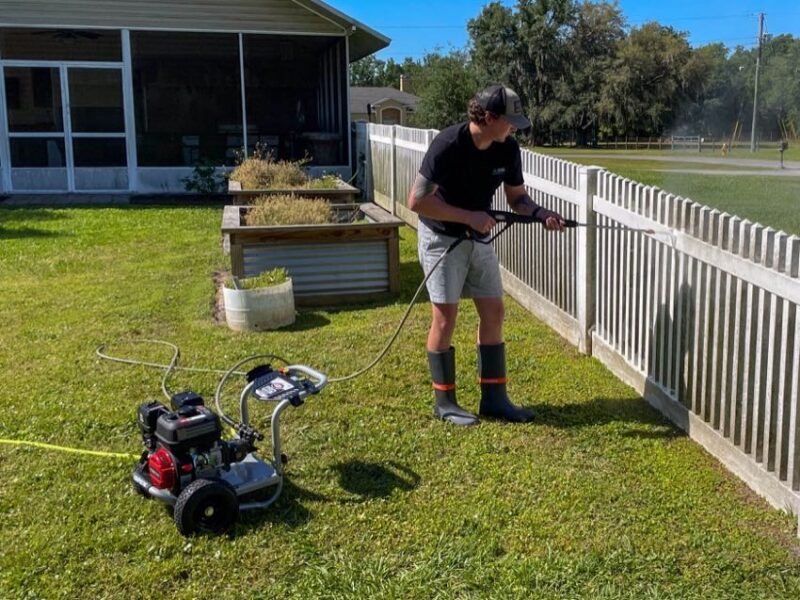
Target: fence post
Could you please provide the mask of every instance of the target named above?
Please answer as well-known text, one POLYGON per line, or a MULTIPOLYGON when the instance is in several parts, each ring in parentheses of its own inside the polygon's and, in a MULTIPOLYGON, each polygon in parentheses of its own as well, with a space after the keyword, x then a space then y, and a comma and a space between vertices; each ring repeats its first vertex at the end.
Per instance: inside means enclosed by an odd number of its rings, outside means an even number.
POLYGON ((390 139, 391 139, 390 162, 390 188, 391 210, 391 214, 395 216, 397 215, 396 206, 396 190, 397 168, 396 162, 397 158, 396 147, 396 126, 392 124, 390 139))
POLYGON ((597 177, 600 167, 579 167, 578 189, 581 201, 578 207, 578 222, 586 223, 587 227, 577 227, 577 271, 576 275, 577 283, 577 315, 579 330, 579 338, 578 349, 582 354, 592 355, 592 333, 595 323, 596 289, 596 231, 594 227, 596 220, 596 215, 593 209, 593 198, 597 189, 597 177))
POLYGON ((373 184, 372 161, 371 125, 371 123, 365 123, 364 126, 365 135, 364 146, 365 157, 364 162, 364 167, 365 171, 363 175, 364 194, 367 200, 374 202, 374 189, 373 184))

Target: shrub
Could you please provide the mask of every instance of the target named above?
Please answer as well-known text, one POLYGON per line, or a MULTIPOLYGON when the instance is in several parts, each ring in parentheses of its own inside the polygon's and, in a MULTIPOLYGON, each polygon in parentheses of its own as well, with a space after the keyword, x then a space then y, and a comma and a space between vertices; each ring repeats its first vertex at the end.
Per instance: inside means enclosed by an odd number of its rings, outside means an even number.
POLYGON ((230 179, 241 182, 242 189, 256 189, 275 188, 279 189, 304 188, 318 189, 335 187, 338 179, 335 175, 325 175, 320 178, 310 179, 304 169, 312 159, 308 157, 298 161, 274 160, 270 153, 259 147, 254 153, 252 157, 246 158, 239 157, 239 164, 230 174, 230 179))
POLYGON ((261 196, 255 199, 247 211, 245 218, 246 225, 266 225, 322 224, 335 222, 333 211, 330 205, 326 200, 319 198, 298 198, 288 195, 276 195, 274 196, 261 196))
POLYGON ((266 271, 255 277, 241 278, 234 279, 232 275, 226 279, 225 286, 231 289, 255 289, 279 285, 288 280, 288 273, 284 267, 277 267, 276 268, 266 271))
POLYGON ((306 187, 313 189, 325 189, 336 188, 339 177, 335 175, 331 174, 327 174, 318 178, 310 179, 306 187))
POLYGON ((217 192, 221 190, 225 180, 224 176, 218 175, 216 171, 216 167, 214 163, 207 159, 201 159, 194 167, 191 176, 185 177, 181 180, 187 192, 197 192, 203 194, 209 194, 217 192))

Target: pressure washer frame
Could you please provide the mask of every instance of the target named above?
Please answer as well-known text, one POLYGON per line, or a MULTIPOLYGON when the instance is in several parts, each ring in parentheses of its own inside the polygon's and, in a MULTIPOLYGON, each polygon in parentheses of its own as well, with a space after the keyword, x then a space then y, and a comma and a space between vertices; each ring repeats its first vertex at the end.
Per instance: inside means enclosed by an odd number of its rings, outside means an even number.
MULTIPOLYGON (((261 459, 255 446, 241 461, 231 463, 219 471, 216 478, 234 491, 238 499, 269 488, 275 489, 266 499, 258 500, 253 499, 238 503, 238 512, 267 508, 276 501, 282 492, 284 476, 284 469, 287 459, 282 450, 280 427, 281 415, 288 407, 300 407, 308 396, 317 394, 328 384, 328 377, 307 365, 292 365, 276 370, 267 365, 257 367, 248 373, 248 382, 240 394, 240 422, 235 421, 226 415, 222 409, 220 399, 222 387, 229 376, 244 362, 261 357, 249 357, 228 371, 219 383, 215 400, 219 417, 236 431, 235 439, 245 439, 253 443, 264 438, 250 423, 249 406, 250 400, 278 402, 270 417, 272 452, 271 460, 261 459)), ((195 489, 186 485, 176 494, 174 489, 161 489, 151 482, 140 462, 132 473, 134 486, 140 493, 175 507, 175 521, 182 533, 189 534, 196 532, 182 528, 178 511, 186 502, 184 495, 194 493, 195 489)))

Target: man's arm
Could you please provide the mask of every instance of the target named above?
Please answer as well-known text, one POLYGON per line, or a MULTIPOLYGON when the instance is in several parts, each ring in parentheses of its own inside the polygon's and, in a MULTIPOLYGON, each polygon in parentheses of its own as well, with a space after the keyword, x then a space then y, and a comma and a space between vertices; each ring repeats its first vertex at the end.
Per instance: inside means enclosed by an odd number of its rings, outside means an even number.
POLYGON ((462 223, 481 233, 487 233, 496 223, 493 218, 483 211, 471 211, 453 206, 445 202, 437 192, 439 186, 418 173, 408 197, 408 206, 410 210, 422 216, 441 221, 462 223))
POLYGON ((514 212, 528 216, 532 216, 542 221, 546 229, 551 230, 563 230, 563 219, 559 214, 536 204, 530 197, 527 192, 524 185, 512 186, 504 183, 504 189, 508 203, 514 212))

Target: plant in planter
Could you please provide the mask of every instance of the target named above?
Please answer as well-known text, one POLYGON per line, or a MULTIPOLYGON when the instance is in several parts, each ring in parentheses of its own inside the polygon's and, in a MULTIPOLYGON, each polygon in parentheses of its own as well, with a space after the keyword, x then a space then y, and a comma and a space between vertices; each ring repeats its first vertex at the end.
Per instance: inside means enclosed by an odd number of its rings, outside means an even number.
POLYGON ((285 194, 272 196, 265 195, 255 199, 245 216, 245 224, 251 226, 268 226, 335 223, 335 215, 330 203, 321 198, 295 198, 285 194))
POLYGON ((350 202, 358 192, 357 188, 352 187, 335 175, 328 174, 315 178, 308 177, 306 168, 311 159, 307 157, 298 161, 274 160, 270 154, 258 151, 253 156, 242 160, 230 174, 228 190, 238 204, 247 203, 262 195, 275 194, 289 194, 296 197, 318 197, 339 202, 350 202))
POLYGON ((235 331, 259 331, 279 328, 292 324, 295 320, 295 308, 292 281, 285 269, 279 267, 264 272, 257 276, 239 279, 235 276, 228 277, 223 287, 223 296, 227 325, 235 331))

